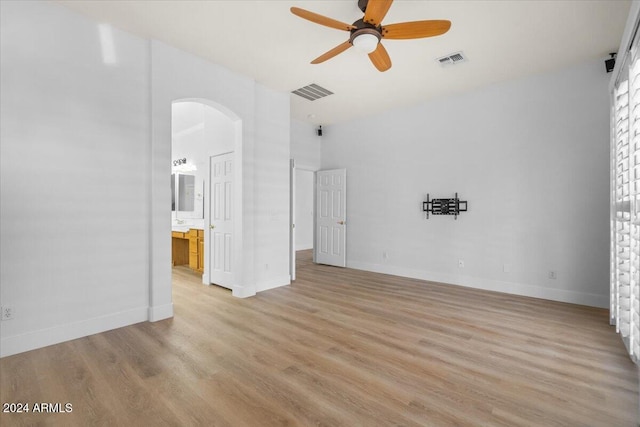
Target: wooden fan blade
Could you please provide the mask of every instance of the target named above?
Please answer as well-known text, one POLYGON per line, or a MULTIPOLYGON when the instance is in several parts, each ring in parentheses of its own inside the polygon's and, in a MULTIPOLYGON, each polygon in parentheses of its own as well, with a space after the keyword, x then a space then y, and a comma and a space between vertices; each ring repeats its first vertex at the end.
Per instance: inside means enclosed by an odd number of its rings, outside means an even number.
POLYGON ((387 25, 382 28, 382 37, 388 39, 413 39, 437 36, 445 33, 451 28, 451 22, 447 20, 426 20, 424 21, 418 21, 399 23, 387 25))
POLYGON ((356 28, 352 25, 335 20, 316 13, 312 12, 296 7, 291 7, 290 10, 293 14, 310 21, 315 23, 340 30, 349 31, 356 28))
POLYGON ((318 64, 330 59, 346 50, 352 46, 351 42, 348 40, 325 53, 312 61, 311 64, 318 64))
POLYGON ((375 26, 379 26, 386 15, 393 1, 394 0, 369 0, 365 9, 364 22, 371 24, 375 26))
POLYGON ((382 44, 383 43, 379 43, 375 51, 369 53, 369 57, 371 61, 378 70, 382 72, 386 71, 391 68, 391 61, 387 51, 382 44))

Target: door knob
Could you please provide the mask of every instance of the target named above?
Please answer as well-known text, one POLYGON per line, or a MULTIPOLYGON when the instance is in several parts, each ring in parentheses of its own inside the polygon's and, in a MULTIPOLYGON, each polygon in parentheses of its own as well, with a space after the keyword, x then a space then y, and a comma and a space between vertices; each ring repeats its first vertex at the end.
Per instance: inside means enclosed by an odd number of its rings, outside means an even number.
POLYGON ((215 229, 215 225, 211 224, 210 227, 210 229, 215 229))
POLYGON ((345 223, 345 221, 341 221, 343 220, 336 222, 341 225, 344 225, 345 223))

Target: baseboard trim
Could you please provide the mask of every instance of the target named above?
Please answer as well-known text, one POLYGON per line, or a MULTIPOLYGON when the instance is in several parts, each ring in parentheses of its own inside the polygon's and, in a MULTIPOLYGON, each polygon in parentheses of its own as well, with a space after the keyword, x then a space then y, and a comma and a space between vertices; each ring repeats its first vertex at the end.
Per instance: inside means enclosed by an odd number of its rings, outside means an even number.
POLYGON ((162 320, 173 317, 173 303, 163 305, 154 307, 148 307, 148 319, 150 322, 154 322, 162 320))
POLYGON ((247 298, 255 295, 256 294, 255 290, 251 289, 247 287, 241 287, 237 286, 232 289, 232 294, 234 297, 241 298, 247 298))
POLYGON ((148 320, 148 307, 142 307, 93 318, 77 322, 65 324, 0 339, 0 357, 4 357, 72 340, 118 328, 146 321, 148 320))
POLYGON ((260 292, 276 288, 278 287, 290 285, 291 281, 291 275, 283 276, 258 283, 256 286, 256 292, 260 292))
POLYGON ((526 284, 513 282, 499 281, 467 276, 453 275, 406 268, 355 261, 347 262, 347 267, 355 269, 375 272, 435 282, 505 293, 549 300, 603 308, 609 308, 609 295, 603 295, 565 290, 556 288, 548 288, 526 284))

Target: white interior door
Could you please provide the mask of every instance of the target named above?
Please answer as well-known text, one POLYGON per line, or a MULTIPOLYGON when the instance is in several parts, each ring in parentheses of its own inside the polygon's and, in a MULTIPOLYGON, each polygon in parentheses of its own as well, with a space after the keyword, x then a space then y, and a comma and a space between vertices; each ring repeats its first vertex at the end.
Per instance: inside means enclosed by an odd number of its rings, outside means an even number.
POLYGON ((210 225, 209 253, 210 259, 210 281, 214 284, 232 289, 234 268, 233 261, 233 247, 234 243, 233 228, 233 215, 234 193, 233 177, 234 171, 234 157, 233 153, 210 157, 210 172, 211 176, 210 195, 210 225))
POLYGON ((315 262, 325 264, 342 267, 346 267, 346 169, 317 171, 316 186, 317 201, 316 208, 316 233, 315 262))

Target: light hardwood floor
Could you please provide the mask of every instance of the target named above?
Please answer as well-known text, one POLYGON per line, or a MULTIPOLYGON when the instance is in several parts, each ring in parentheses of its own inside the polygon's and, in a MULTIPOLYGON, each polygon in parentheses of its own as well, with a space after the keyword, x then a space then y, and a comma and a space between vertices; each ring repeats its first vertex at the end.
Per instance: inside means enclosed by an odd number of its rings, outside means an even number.
POLYGON ((501 294, 360 271, 312 265, 309 252, 299 253, 298 279, 290 286, 265 292, 249 299, 235 299, 225 289, 200 285, 198 276, 183 267, 174 269, 175 318, 155 323, 144 323, 5 358, 0 359, 0 397, 2 402, 71 402, 74 412, 58 414, 0 414, 0 425, 208 426, 456 426, 637 426, 638 375, 613 328, 609 326, 606 310, 501 294))

